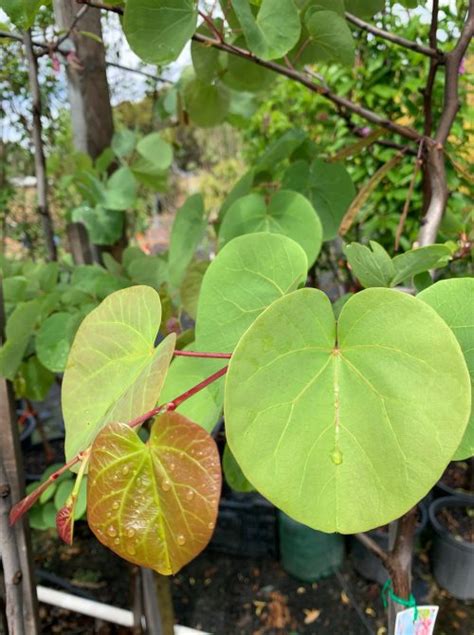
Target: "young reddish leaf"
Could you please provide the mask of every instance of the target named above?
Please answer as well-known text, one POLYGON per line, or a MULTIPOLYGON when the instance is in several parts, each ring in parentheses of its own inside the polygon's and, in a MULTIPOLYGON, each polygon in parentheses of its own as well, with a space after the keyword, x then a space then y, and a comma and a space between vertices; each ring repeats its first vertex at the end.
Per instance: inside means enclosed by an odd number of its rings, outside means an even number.
POLYGON ((77 503, 82 481, 89 463, 90 450, 87 450, 84 454, 73 488, 63 507, 58 512, 56 516, 56 526, 59 537, 67 544, 72 544, 73 539, 75 515, 77 503))
POLYGON ((71 545, 73 541, 74 519, 74 510, 77 497, 71 497, 64 507, 59 510, 56 516, 56 526, 59 537, 67 544, 71 545))
POLYGON ((213 438, 199 426, 176 412, 168 412, 156 418, 148 443, 144 444, 134 430, 124 423, 111 423, 100 432, 93 445, 89 465, 88 492, 88 522, 97 539, 122 557, 136 564, 149 567, 166 576, 175 573, 196 556, 209 543, 216 521, 221 485, 221 470, 217 448, 213 438))

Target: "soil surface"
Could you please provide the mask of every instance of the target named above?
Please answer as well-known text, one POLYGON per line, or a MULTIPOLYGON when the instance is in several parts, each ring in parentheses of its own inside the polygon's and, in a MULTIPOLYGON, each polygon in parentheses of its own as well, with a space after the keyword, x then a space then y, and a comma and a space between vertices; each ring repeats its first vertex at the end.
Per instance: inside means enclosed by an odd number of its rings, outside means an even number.
POLYGON ((467 461, 458 461, 450 463, 443 475, 441 479, 441 482, 454 490, 458 490, 461 492, 467 492, 474 495, 474 463, 472 459, 467 461))
MULTIPOLYGON (((274 557, 246 558, 218 553, 209 548, 170 580, 177 623, 218 635, 386 635, 379 585, 365 581, 354 572, 348 558, 341 572, 314 583, 303 583, 286 574, 274 557)), ((136 568, 123 561, 98 543, 84 522, 78 522, 74 544, 70 546, 60 543, 53 532, 33 532, 36 566, 39 570, 41 584, 72 592, 62 584, 72 585, 72 589, 94 599, 128 609, 132 607, 136 568)), ((474 603, 459 602, 435 586, 429 573, 430 565, 427 552, 421 550, 416 558, 414 592, 419 602, 440 604, 436 635, 474 635, 474 603)), ((100 635, 124 635, 133 631, 41 604, 42 633, 100 635)))
POLYGON ((456 539, 465 541, 470 543, 474 543, 474 506, 470 507, 447 507, 440 510, 437 514, 437 519, 456 539))

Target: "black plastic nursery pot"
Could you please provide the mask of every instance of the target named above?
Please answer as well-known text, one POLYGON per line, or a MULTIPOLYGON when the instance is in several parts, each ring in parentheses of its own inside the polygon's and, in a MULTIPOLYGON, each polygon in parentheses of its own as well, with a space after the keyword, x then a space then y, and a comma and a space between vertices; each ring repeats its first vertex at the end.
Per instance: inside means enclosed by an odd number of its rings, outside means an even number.
MULTIPOLYGON (((470 542, 457 535, 444 523, 440 519, 440 512, 447 510, 474 508, 472 497, 458 496, 450 496, 437 499, 430 505, 429 515, 434 534, 431 558, 434 577, 439 586, 447 591, 456 598, 462 600, 474 600, 474 542, 470 542)), ((474 520, 468 516, 470 523, 471 541, 474 530, 474 520)))
MULTIPOLYGON (((385 583, 389 576, 387 571, 377 556, 371 552, 355 537, 351 537, 350 548, 351 558, 355 571, 364 578, 370 581, 376 582, 381 585, 385 583)), ((389 536, 388 532, 381 529, 376 529, 367 533, 383 550, 388 550, 389 542, 389 536)), ((426 506, 420 503, 418 507, 419 513, 419 517, 415 532, 415 541, 418 539, 426 527, 428 522, 428 514, 426 506)))
POLYGON ((215 532, 208 548, 220 553, 249 558, 276 557, 278 552, 277 541, 276 511, 273 505, 257 493, 246 493, 228 492, 220 501, 218 518, 215 532))
POLYGON ((345 550, 344 538, 340 534, 320 532, 296 521, 280 511, 278 515, 279 523, 279 538, 281 563, 285 571, 296 578, 305 582, 313 582, 332 574, 340 568, 344 560, 345 550))
POLYGON ((435 497, 458 496, 469 497, 474 502, 474 467, 473 458, 466 461, 454 461, 449 464, 445 472, 434 488, 435 497))

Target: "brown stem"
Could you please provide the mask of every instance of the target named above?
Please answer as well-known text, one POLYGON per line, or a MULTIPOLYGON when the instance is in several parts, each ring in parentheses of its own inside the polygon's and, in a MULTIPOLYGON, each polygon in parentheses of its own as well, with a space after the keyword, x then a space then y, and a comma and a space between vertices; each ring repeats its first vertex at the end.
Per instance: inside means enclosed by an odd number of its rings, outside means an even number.
POLYGON ((345 16, 347 20, 359 28, 374 35, 400 46, 437 60, 437 61, 442 63, 443 57, 442 52, 438 51, 436 47, 436 42, 433 44, 430 40, 430 47, 423 46, 414 41, 402 37, 384 30, 362 20, 346 11, 345 16))
POLYGON ((355 538, 360 542, 371 552, 380 559, 382 563, 386 567, 388 567, 389 559, 389 554, 383 549, 379 546, 377 542, 370 537, 367 533, 355 533, 355 538))
POLYGON ((474 33, 474 0, 469 0, 469 8, 465 22, 456 46, 445 57, 445 80, 443 108, 438 127, 435 136, 436 144, 427 147, 426 173, 430 191, 430 201, 424 217, 419 235, 420 246, 432 244, 436 241, 438 231, 444 212, 448 198, 444 153, 444 147, 460 105, 459 96, 459 68, 474 33))
POLYGON ((401 237, 408 213, 415 186, 416 180, 419 170, 422 165, 422 161, 421 157, 423 148, 423 141, 420 142, 413 173, 402 212, 396 232, 394 250, 398 252, 401 237))
POLYGON ((29 83, 32 100, 32 115, 33 119, 32 134, 35 151, 35 168, 37 183, 37 195, 38 203, 37 210, 42 222, 44 236, 49 260, 53 261, 57 260, 57 251, 54 239, 54 229, 48 203, 48 188, 45 157, 42 136, 42 129, 41 114, 42 108, 40 87, 38 77, 38 73, 37 60, 34 53, 31 32, 29 29, 24 35, 24 43, 28 66, 29 83))
MULTIPOLYGON (((413 548, 417 514, 417 508, 415 507, 398 519, 396 530, 395 544, 389 555, 389 559, 387 567, 392 583, 393 593, 399 598, 408 600, 411 594, 411 584, 412 578, 411 574, 413 554, 413 548)), ((405 609, 406 607, 395 602, 389 597, 389 635, 393 635, 397 613, 405 609)))

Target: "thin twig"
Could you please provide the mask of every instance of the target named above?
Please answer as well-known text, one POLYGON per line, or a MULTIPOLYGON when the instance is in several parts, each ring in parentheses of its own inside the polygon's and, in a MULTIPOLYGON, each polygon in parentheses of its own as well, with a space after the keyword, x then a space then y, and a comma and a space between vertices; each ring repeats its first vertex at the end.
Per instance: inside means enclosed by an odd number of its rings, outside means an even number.
POLYGON ((367 533, 356 533, 355 538, 361 542, 368 550, 378 557, 385 566, 389 566, 390 561, 390 557, 388 552, 381 548, 376 541, 371 538, 367 533))
POLYGON ((89 9, 89 5, 84 5, 78 11, 66 32, 62 36, 58 38, 55 44, 53 45, 52 50, 56 50, 60 47, 63 42, 67 40, 79 22, 89 9))
MULTIPOLYGON (((436 58, 431 58, 430 60, 428 76, 426 87, 423 91, 424 113, 424 134, 429 137, 432 133, 433 121, 432 102, 434 83, 436 77, 436 73, 439 66, 439 60, 436 58)), ((431 24, 430 26, 429 37, 430 46, 435 47, 437 42, 438 17, 439 11, 439 0, 433 0, 431 24)))
POLYGON ((5 592, 6 614, 8 626, 8 632, 17 635, 25 635, 23 612, 22 575, 19 555, 13 528, 9 526, 9 518, 11 499, 11 491, 4 468, 0 461, 0 550, 2 562, 5 592))
POLYGON ((38 77, 38 69, 37 60, 34 53, 31 33, 31 29, 24 33, 24 44, 28 66, 29 83, 32 102, 32 133, 34 148, 35 168, 37 183, 37 197, 38 201, 37 208, 42 224, 44 237, 49 260, 53 261, 57 260, 57 250, 54 238, 54 231, 53 222, 50 213, 48 201, 48 186, 46 168, 46 162, 42 134, 42 125, 41 116, 42 108, 40 87, 38 77))
POLYGON ((172 81, 161 76, 159 76, 137 69, 132 68, 122 65, 118 63, 112 62, 106 60, 106 66, 111 67, 117 68, 124 71, 133 73, 138 74, 153 80, 160 82, 172 84, 172 81))
POLYGON ((396 232, 394 247, 394 251, 398 251, 401 237, 406 219, 409 211, 409 209, 413 194, 417 176, 422 163, 423 141, 420 141, 419 147, 415 163, 413 174, 411 179, 403 209, 401 214, 396 232))
POLYGON ((346 12, 345 16, 347 20, 359 28, 363 30, 397 45, 422 54, 431 58, 435 58, 438 62, 442 63, 443 59, 443 53, 430 43, 430 47, 427 47, 416 42, 397 35, 384 30, 364 21, 356 16, 346 12))

